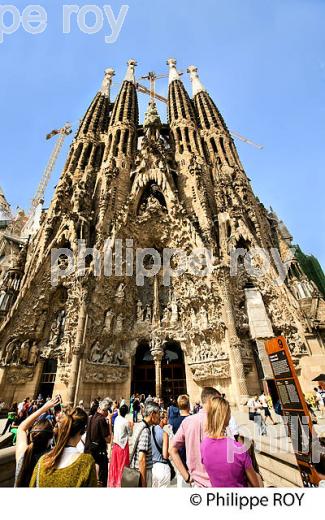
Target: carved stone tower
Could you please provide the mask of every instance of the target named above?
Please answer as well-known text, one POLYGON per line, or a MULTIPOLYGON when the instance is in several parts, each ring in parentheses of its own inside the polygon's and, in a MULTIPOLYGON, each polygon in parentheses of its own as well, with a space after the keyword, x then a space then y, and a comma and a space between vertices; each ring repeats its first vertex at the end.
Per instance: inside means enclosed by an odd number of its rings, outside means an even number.
POLYGON ((109 97, 114 70, 107 68, 103 82, 80 124, 50 206, 43 216, 39 230, 25 245, 4 276, 0 293, 0 395, 6 402, 59 391, 66 402, 75 402, 82 398, 87 404, 96 396, 126 397, 133 392, 157 394, 166 398, 188 391, 193 401, 198 398, 202 385, 218 386, 234 404, 241 405, 249 395, 259 392, 270 376, 264 349, 264 340, 280 333, 287 338, 303 387, 308 391, 313 377, 325 369, 324 333, 325 323, 325 303, 315 285, 302 271, 291 250, 291 243, 274 213, 267 211, 255 196, 241 163, 231 135, 218 109, 200 81, 196 66, 188 67, 193 90, 192 98, 188 95, 173 58, 169 60, 168 124, 161 122, 153 94, 150 99, 143 124, 139 123, 135 61, 129 60, 126 75, 114 103, 109 97))

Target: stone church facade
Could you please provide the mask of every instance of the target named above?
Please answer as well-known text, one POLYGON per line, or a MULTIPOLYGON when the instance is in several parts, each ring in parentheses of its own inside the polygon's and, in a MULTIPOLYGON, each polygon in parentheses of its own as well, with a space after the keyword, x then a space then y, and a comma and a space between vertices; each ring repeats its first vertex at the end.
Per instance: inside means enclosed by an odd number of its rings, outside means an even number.
MULTIPOLYGON (((89 401, 96 396, 127 397, 134 391, 169 397, 187 391, 193 401, 199 398, 201 386, 212 385, 226 393, 232 404, 241 405, 251 395, 259 392, 271 375, 264 351, 264 340, 282 333, 287 339, 303 388, 309 391, 312 378, 325 370, 324 332, 325 328, 325 301, 316 286, 303 272, 292 252, 290 235, 274 213, 263 206, 254 194, 239 158, 234 142, 218 109, 200 81, 196 67, 188 67, 194 94, 189 96, 177 71, 175 60, 169 59, 168 124, 161 123, 154 99, 150 100, 143 124, 139 123, 134 59, 129 61, 126 75, 115 101, 110 100, 110 88, 114 71, 107 68, 103 82, 80 124, 49 208, 43 213, 38 232, 23 244, 1 277, 0 309, 0 397, 9 403, 28 396, 61 394, 65 402, 89 401), (163 259, 165 250, 176 252, 171 260, 174 270, 180 266, 177 251, 189 256, 197 249, 211 251, 213 266, 206 275, 192 269, 165 282, 163 268, 154 273, 152 260, 163 259), (113 268, 108 274, 98 269, 93 249, 101 256, 107 251, 109 243, 113 268), (136 278, 136 251, 150 251, 143 259, 143 267, 150 273, 140 285, 136 278), (75 268, 81 244, 87 249, 84 268, 75 268)), ((0 236, 0 249, 5 238, 0 236)))

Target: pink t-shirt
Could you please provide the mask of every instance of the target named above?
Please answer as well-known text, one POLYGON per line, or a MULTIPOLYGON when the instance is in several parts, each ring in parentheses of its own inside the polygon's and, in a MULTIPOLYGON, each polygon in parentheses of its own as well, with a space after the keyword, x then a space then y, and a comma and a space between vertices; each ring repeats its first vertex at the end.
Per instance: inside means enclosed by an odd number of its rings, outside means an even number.
POLYGON ((203 434, 204 428, 204 423, 206 415, 203 409, 200 412, 184 419, 171 442, 174 447, 179 450, 185 447, 186 451, 186 462, 191 476, 197 486, 202 487, 212 487, 207 473, 201 461, 200 444, 204 436, 203 434))
POLYGON ((242 444, 229 438, 214 439, 205 437, 201 444, 201 451, 202 461, 211 481, 212 487, 247 487, 247 480, 245 470, 252 467, 251 457, 242 444))

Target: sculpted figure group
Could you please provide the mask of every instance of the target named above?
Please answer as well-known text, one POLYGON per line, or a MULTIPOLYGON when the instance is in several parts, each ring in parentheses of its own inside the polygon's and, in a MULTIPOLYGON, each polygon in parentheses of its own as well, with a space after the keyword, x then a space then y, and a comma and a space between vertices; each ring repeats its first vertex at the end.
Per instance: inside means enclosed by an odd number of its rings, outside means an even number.
POLYGON ((20 365, 35 366, 38 360, 39 352, 39 348, 37 342, 29 339, 22 341, 17 338, 9 341, 2 351, 0 357, 0 364, 3 365, 13 364, 20 365))
POLYGON ((97 340, 93 345, 90 351, 88 359, 91 363, 105 364, 120 365, 124 365, 124 359, 123 352, 120 350, 114 352, 111 347, 105 349, 101 346, 99 341, 97 340))

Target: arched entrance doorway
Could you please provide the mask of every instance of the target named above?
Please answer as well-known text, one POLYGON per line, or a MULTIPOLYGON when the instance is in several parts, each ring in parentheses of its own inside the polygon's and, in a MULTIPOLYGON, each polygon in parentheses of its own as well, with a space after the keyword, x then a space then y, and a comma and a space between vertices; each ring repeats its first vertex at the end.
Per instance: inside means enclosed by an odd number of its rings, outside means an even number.
MULTIPOLYGON (((181 394, 186 392, 186 380, 184 360, 184 356, 180 346, 177 342, 170 341, 163 344, 164 354, 161 363, 162 395, 166 403, 172 397, 176 397, 181 394)), ((149 342, 144 341, 139 344, 137 349, 134 361, 132 377, 131 392, 136 393, 154 396, 156 391, 155 370, 154 360, 150 350, 149 342)))
POLYGON ((48 397, 52 397, 56 377, 57 369, 57 359, 46 359, 43 368, 39 386, 38 393, 42 395, 45 400, 48 397))
POLYGON ((171 398, 177 398, 178 395, 187 393, 185 369, 183 352, 179 344, 176 342, 171 341, 164 344, 164 356, 162 360, 162 397, 164 398, 165 402, 171 398))
POLYGON ((155 393, 155 372, 154 361, 152 355, 150 351, 150 347, 148 342, 143 341, 139 345, 136 352, 133 368, 132 380, 131 389, 131 393, 135 393, 149 395, 149 394, 153 396, 155 393))

